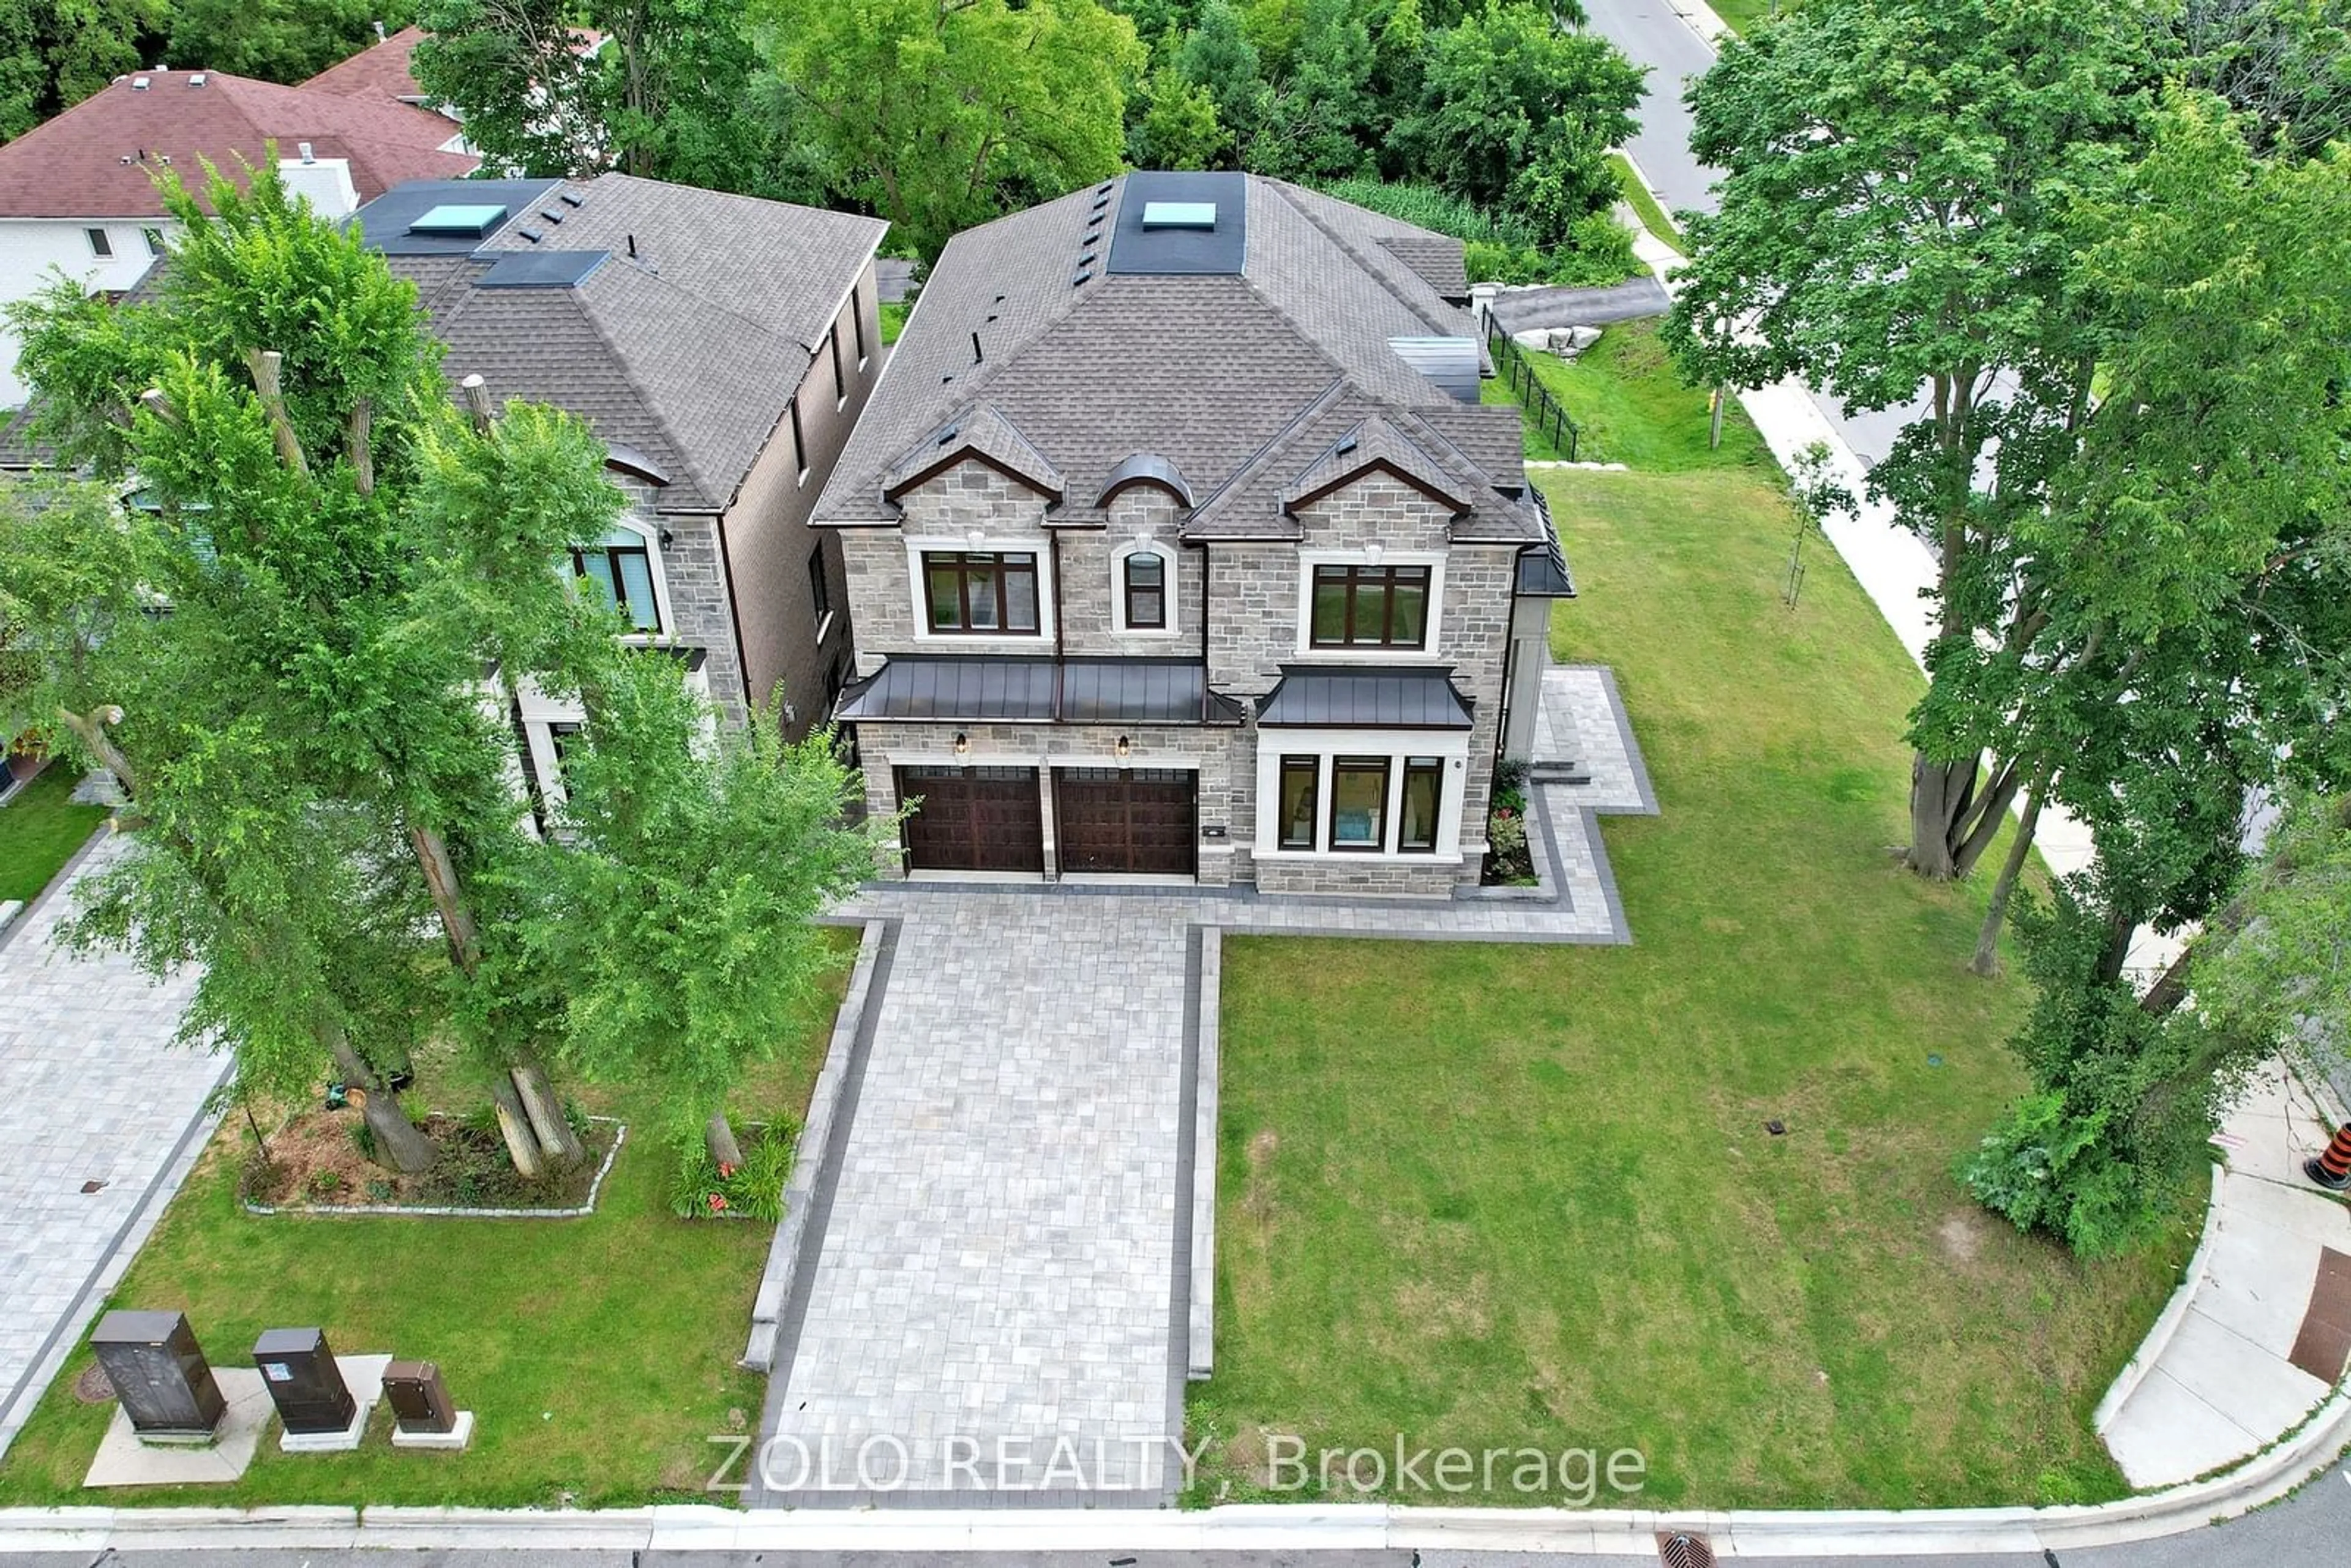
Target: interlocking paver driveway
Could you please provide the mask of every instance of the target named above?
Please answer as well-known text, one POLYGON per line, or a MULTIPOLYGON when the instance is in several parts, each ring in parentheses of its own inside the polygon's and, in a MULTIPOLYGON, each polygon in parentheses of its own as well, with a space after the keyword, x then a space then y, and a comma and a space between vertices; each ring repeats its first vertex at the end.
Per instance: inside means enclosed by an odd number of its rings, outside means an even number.
MULTIPOLYGON (((5 1449, 38 1393, 33 1376, 52 1342, 68 1338, 95 1302, 79 1300, 152 1191, 159 1205, 169 1195, 158 1189, 180 1143, 225 1067, 222 1059, 170 1046, 193 977, 154 987, 120 956, 74 956, 55 950, 51 934, 71 906, 67 889, 57 889, 0 937, 0 1449, 5 1449), (91 1180, 105 1184, 96 1194, 80 1191, 91 1180)), ((82 866, 85 873, 118 850, 102 844, 82 866)))
POLYGON ((972 896, 906 904, 805 1316, 776 1388, 768 1480, 788 1491, 831 1448, 833 1478, 854 1481, 862 1451, 868 1480, 921 1490, 997 1490, 998 1456, 1014 1458, 1002 1481, 1070 1490, 1081 1482, 1068 1469, 1045 1475, 1060 1438, 1081 1458, 1088 1488, 1157 1489, 1170 1418, 1170 1336, 1186 1006, 1186 923, 1176 901, 972 896), (984 1471, 956 1471, 956 1458, 984 1463, 984 1471))

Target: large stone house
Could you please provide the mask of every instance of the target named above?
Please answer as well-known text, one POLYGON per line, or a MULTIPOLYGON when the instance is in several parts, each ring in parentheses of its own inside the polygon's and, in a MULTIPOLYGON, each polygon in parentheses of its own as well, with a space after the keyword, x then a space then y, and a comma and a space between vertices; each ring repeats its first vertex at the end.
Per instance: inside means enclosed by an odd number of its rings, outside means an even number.
POLYGON ((1546 512, 1525 479, 1519 411, 1479 404, 1482 357, 1458 242, 1282 183, 1235 173, 1134 172, 956 236, 935 267, 890 366, 813 516, 841 540, 861 675, 838 709, 855 730, 873 810, 920 802, 903 831, 908 873, 1159 876, 1284 892, 1444 895, 1479 878, 1496 761, 1530 749, 1552 598, 1573 592, 1546 512))
MULTIPOLYGON (((553 404, 583 417, 609 447, 609 470, 632 505, 606 538, 576 541, 568 562, 549 562, 623 615, 632 643, 674 651, 720 712, 737 723, 772 695, 783 732, 797 739, 814 727, 853 672, 840 549, 806 521, 881 371, 873 257, 886 225, 872 219, 608 173, 588 180, 431 180, 402 184, 360 209, 354 221, 395 273, 414 282, 455 386, 475 376, 493 409, 517 398, 553 404)), ((583 719, 578 706, 526 688, 516 722, 534 800, 559 797, 562 745, 583 719)))

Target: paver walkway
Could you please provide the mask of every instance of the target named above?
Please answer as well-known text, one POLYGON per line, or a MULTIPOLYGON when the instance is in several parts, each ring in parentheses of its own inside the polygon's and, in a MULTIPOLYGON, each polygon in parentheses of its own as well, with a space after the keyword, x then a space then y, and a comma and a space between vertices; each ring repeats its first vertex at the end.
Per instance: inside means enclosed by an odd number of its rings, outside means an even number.
POLYGON ((823 1226, 798 1316, 787 1306, 762 1432, 766 1485, 755 1505, 1016 1502, 1159 1502, 1181 1479, 1171 1441, 1182 1429, 1189 1291, 1190 1130, 1185 1106, 1195 1009, 1188 959, 1195 925, 1250 932, 1479 940, 1628 941, 1597 833, 1596 812, 1655 812, 1655 796, 1608 671, 1579 665, 1545 674, 1537 759, 1579 761, 1591 783, 1536 788, 1549 896, 1381 902, 1259 895, 1246 890, 924 883, 865 888, 841 913, 897 923, 841 1159, 817 1189, 823 1226))
MULTIPOLYGON (((50 938, 70 906, 70 886, 55 887, 0 938, 0 1453, 28 1416, 56 1361, 87 1326, 112 1271, 127 1261, 141 1230, 167 1201, 204 1098, 225 1071, 225 1061, 170 1045, 193 978, 154 987, 122 956, 77 956, 56 951, 50 938)), ((103 842, 71 874, 78 878, 120 850, 103 842)))

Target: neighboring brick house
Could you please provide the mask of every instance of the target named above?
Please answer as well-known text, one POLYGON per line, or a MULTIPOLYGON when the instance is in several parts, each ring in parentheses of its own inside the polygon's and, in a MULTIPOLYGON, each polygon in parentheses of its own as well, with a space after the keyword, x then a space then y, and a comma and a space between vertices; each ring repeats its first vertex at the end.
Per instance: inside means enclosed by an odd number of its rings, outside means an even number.
MULTIPOLYGON (((158 69, 125 77, 0 148, 0 305, 29 298, 61 272, 93 291, 125 293, 141 280, 177 225, 166 214, 156 182, 166 168, 200 187, 204 160, 234 178, 276 152, 286 180, 324 215, 338 218, 404 180, 463 176, 479 165, 453 121, 406 103, 306 87, 288 87, 213 72, 158 69)), ((21 403, 27 391, 16 374, 16 338, 0 326, 0 409, 21 403)))
MULTIPOLYGON (((806 521, 882 366, 872 259, 886 226, 882 221, 608 173, 591 179, 421 182, 397 187, 356 214, 366 242, 417 287, 454 387, 476 375, 494 408, 517 398, 553 404, 582 416, 609 446, 611 473, 631 497, 632 508, 606 538, 582 540, 562 564, 637 627, 631 640, 677 651, 717 707, 737 723, 773 694, 786 735, 804 737, 853 673, 839 545, 806 521)), ((581 721, 579 708, 527 690, 517 716, 535 793, 559 796, 562 739, 581 721)))
POLYGON ((1243 174, 1134 173, 956 236, 933 270, 883 382, 814 514, 845 552, 861 675, 839 710, 856 728, 872 810, 921 800, 904 833, 908 871, 1034 876, 1161 874, 1276 891, 1441 894, 1479 879, 1494 764, 1530 749, 1552 598, 1573 592, 1545 511, 1524 478, 1520 412, 1478 402, 1482 364, 1459 243, 1285 183, 1243 174))

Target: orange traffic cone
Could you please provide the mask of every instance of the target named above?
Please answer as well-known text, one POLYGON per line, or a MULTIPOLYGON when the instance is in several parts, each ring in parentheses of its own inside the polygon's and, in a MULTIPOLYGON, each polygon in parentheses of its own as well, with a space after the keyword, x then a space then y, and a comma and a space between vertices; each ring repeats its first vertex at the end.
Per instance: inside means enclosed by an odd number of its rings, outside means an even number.
POLYGON ((2304 1167, 2305 1175, 2317 1185, 2337 1192, 2351 1188, 2351 1123, 2335 1130, 2329 1145, 2319 1155, 2306 1161, 2304 1167))

